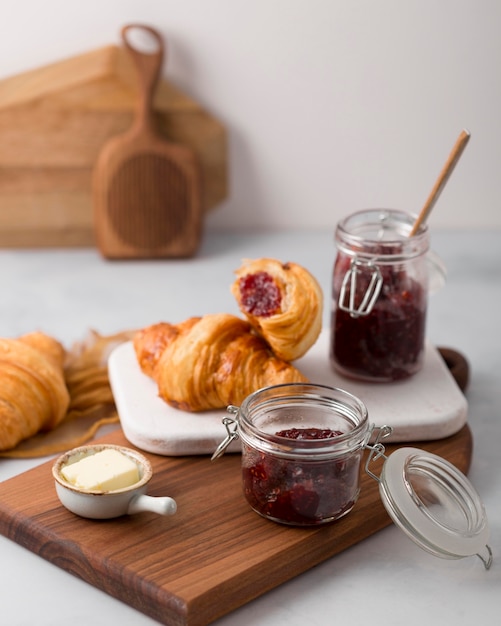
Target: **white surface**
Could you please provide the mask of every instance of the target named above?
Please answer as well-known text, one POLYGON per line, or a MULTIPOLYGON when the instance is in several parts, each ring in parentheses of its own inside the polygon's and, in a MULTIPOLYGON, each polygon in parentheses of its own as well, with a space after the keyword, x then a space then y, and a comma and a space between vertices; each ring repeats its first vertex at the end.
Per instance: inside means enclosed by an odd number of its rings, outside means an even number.
MULTIPOLYGON (((297 366, 311 382, 342 388, 359 397, 367 406, 371 422, 377 426, 387 425, 393 428, 392 436, 387 441, 415 441, 441 438, 456 433, 467 420, 467 402, 434 346, 427 345, 422 370, 411 379, 393 384, 370 384, 350 381, 333 372, 329 364, 328 354, 329 331, 324 329, 316 343, 304 357, 296 362, 297 366)), ((221 420, 228 415, 224 409, 197 413, 180 411, 166 404, 158 395, 156 383, 140 371, 132 341, 115 348, 109 359, 109 376, 122 427, 128 440, 141 449, 163 455, 212 454, 225 437, 227 432, 221 420)), ((238 440, 229 445, 228 452, 239 451, 240 445, 238 440)))
MULTIPOLYGON (((444 626, 470 626, 479 622, 496 623, 499 619, 499 591, 501 587, 501 494, 500 467, 501 413, 501 341, 499 337, 499 312, 501 308, 501 232, 472 233, 432 233, 433 246, 448 266, 447 286, 431 299, 427 333, 433 345, 453 347, 467 356, 471 366, 471 380, 468 390, 468 420, 474 437, 474 453, 469 478, 485 503, 490 526, 494 563, 488 573, 476 557, 454 561, 439 559, 422 551, 393 525, 216 622, 216 626, 322 626, 335 623, 380 626, 444 626)), ((331 229, 315 233, 208 236, 198 258, 188 261, 107 263, 93 251, 0 251, 0 279, 2 287, 2 314, 0 318, 0 335, 11 336, 37 328, 53 333, 67 343, 83 338, 89 326, 104 333, 143 326, 163 319, 179 321, 191 315, 222 311, 238 313, 228 288, 241 258, 270 255, 304 264, 318 279, 326 295, 324 324, 328 324, 330 279, 334 254, 331 229)), ((155 622, 0 535, 1 623, 7 626, 78 626, 119 624, 123 626, 144 626, 155 622)), ((1 481, 45 460, 0 460, 1 481)))
MULTIPOLYGON (((23 0, 4 3, 2 36, 0 40, 0 78, 117 42, 121 26, 134 20, 156 26, 165 36, 169 48, 163 74, 212 112, 228 129, 231 180, 229 200, 209 217, 210 225, 219 228, 331 227, 339 217, 364 207, 396 207, 417 213, 423 205, 462 127, 470 129, 472 138, 431 217, 435 227, 501 227, 499 159, 501 140, 501 82, 499 78, 501 3, 497 0, 124 0, 69 2, 65 0, 23 0)), ((0 161, 10 163, 11 128, 0 161)))

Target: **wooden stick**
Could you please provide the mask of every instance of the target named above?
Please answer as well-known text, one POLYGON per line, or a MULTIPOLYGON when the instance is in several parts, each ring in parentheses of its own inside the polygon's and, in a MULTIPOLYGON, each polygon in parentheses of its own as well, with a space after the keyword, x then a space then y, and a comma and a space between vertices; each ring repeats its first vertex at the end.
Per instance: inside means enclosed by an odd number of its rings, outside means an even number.
POLYGON ((461 156, 463 151, 467 144, 470 138, 470 132, 464 129, 460 134, 433 188, 413 226, 409 236, 414 236, 426 219, 434 206, 447 182, 461 156))

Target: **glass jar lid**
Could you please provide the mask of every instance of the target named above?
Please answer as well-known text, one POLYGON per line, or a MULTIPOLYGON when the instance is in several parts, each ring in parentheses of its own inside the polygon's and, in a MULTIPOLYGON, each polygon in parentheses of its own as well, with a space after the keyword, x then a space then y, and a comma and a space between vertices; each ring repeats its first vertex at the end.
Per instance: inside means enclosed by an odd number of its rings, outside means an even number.
POLYGON ((444 459, 431 453, 415 448, 406 447, 395 450, 385 461, 379 479, 379 490, 382 501, 393 522, 410 537, 416 544, 436 556, 454 559, 475 555, 481 559, 487 570, 492 562, 492 552, 488 545, 489 528, 484 507, 476 491, 468 479, 453 465, 444 459))

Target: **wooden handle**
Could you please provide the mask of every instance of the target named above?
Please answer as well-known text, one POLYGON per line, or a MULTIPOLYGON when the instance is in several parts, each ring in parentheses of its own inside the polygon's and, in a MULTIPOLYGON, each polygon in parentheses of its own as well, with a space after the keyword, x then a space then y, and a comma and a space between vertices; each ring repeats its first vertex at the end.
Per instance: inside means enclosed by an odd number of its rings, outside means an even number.
POLYGON ((469 380, 469 364, 466 358, 459 352, 450 348, 444 347, 438 347, 438 351, 446 364, 451 374, 462 392, 465 392, 468 386, 469 380))
POLYGON ((419 215, 414 224, 409 236, 414 236, 417 232, 422 224, 426 219, 434 206, 447 182, 470 138, 470 132, 464 129, 460 134, 438 178, 419 215))
POLYGON ((159 76, 163 61, 164 53, 164 43, 161 34, 151 27, 140 24, 128 24, 122 28, 121 33, 123 43, 133 59, 137 72, 139 81, 139 104, 137 112, 135 131, 139 127, 142 131, 146 128, 150 129, 153 127, 152 104, 153 97, 159 76), (130 35, 133 30, 143 32, 150 36, 150 40, 154 45, 154 49, 150 52, 145 52, 131 44, 130 35))

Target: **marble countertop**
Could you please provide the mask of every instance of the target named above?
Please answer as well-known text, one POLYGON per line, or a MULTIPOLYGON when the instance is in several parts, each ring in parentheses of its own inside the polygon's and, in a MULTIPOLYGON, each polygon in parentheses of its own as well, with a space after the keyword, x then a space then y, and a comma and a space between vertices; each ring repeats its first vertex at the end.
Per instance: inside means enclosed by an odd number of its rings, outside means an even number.
MULTIPOLYGON (((484 502, 491 527, 490 544, 494 554, 494 563, 488 572, 477 557, 456 560, 439 559, 419 549, 394 525, 215 622, 219 626, 282 626, 318 626, 331 623, 416 625, 448 623, 469 626, 479 620, 492 622, 501 611, 498 594, 501 589, 501 482, 500 478, 501 392, 501 344, 499 324, 501 305, 501 232, 437 232, 432 233, 432 245, 449 269, 446 286, 430 300, 427 337, 437 346, 451 347, 465 354, 471 366, 471 379, 467 391, 469 424, 474 438, 474 453, 469 477, 484 502)), ((197 258, 181 261, 105 261, 93 250, 0 250, 1 303, 0 336, 13 336, 38 329, 53 334, 69 347, 93 329, 103 334, 142 327, 161 320, 178 321, 193 315, 224 311, 239 313, 228 288, 242 259, 266 256, 303 263, 318 279, 326 295, 324 324, 328 326, 331 269, 335 253, 332 232, 281 232, 262 234, 207 234, 197 258)), ((112 621, 122 626, 154 624, 152 620, 0 535, 0 623, 10 626, 29 624, 52 626, 60 624, 106 626, 112 621)), ((18 474, 47 459, 21 460, 0 460, 0 481, 18 474)))

